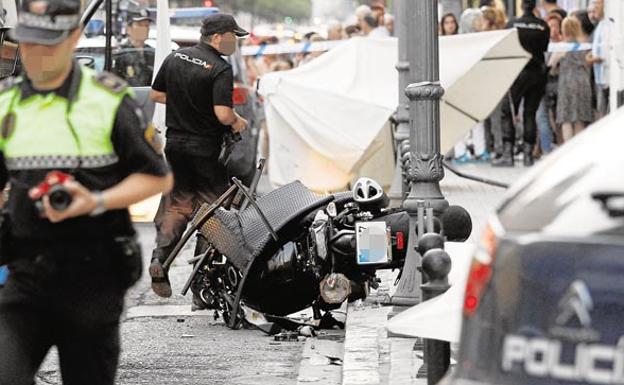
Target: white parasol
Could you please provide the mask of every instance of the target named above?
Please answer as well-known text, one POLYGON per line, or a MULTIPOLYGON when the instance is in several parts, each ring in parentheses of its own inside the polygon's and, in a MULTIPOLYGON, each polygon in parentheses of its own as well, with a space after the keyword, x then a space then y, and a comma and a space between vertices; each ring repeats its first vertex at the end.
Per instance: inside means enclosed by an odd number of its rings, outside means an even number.
MULTIPOLYGON (((351 175, 398 104, 397 42, 395 38, 381 39, 353 38, 307 64, 290 71, 271 73, 263 77, 260 83, 260 93, 264 96, 271 150, 269 165, 271 182, 279 185, 298 179, 312 189, 323 191, 339 189, 348 183, 351 175)), ((440 81, 446 91, 441 104, 441 152, 446 152, 477 122, 486 118, 497 105, 530 57, 520 46, 516 29, 444 37, 440 38, 440 81)))

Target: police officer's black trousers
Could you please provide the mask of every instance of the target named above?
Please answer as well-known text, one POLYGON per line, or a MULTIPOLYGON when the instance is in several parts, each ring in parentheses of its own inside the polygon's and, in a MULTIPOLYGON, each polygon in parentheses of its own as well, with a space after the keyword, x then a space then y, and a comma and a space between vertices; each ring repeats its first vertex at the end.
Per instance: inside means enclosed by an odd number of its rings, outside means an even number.
POLYGON ((42 361, 51 347, 56 345, 59 355, 60 367, 64 385, 110 385, 114 383, 120 349, 119 324, 125 290, 118 280, 118 275, 110 254, 110 249, 98 251, 89 250, 21 256, 9 265, 10 273, 6 286, 0 290, 0 385, 31 385, 42 361))
POLYGON ((228 186, 225 168, 217 162, 218 154, 216 150, 206 152, 210 156, 201 156, 190 153, 183 147, 172 147, 168 146, 165 151, 167 160, 174 174, 174 186, 171 192, 162 198, 154 221, 157 230, 156 243, 152 258, 164 262, 181 238, 189 222, 198 208, 204 203, 211 203, 227 190, 228 186))
MULTIPOLYGON (((537 131, 536 118, 536 114, 541 100, 544 95, 547 78, 545 73, 541 70, 531 69, 524 69, 510 88, 510 93, 514 109, 517 113, 522 100, 524 100, 523 111, 523 117, 524 133, 523 131, 524 142, 532 145, 536 143, 536 135, 537 131)), ((502 120, 503 142, 508 142, 513 143, 515 140, 515 130, 510 103, 503 103, 502 108, 502 120)))

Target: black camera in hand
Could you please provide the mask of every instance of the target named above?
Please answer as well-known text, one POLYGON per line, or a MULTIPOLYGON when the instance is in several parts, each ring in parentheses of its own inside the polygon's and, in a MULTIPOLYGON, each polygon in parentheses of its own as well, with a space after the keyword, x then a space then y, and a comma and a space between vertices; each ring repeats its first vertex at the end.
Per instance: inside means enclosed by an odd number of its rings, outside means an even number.
POLYGON ((242 140, 242 135, 237 132, 235 133, 230 131, 223 134, 223 140, 220 153, 218 159, 219 164, 226 166, 235 144, 242 140))
POLYGON ((30 190, 29 195, 31 199, 35 201, 35 205, 40 212, 44 212, 42 198, 47 195, 51 207, 58 211, 62 211, 68 208, 72 202, 73 198, 71 193, 65 188, 64 183, 74 178, 70 175, 59 171, 52 171, 46 175, 45 179, 36 187, 30 190))
POLYGON ((242 140, 242 136, 241 133, 237 132, 233 132, 229 131, 230 132, 226 132, 223 136, 223 140, 226 145, 231 145, 236 143, 242 140))

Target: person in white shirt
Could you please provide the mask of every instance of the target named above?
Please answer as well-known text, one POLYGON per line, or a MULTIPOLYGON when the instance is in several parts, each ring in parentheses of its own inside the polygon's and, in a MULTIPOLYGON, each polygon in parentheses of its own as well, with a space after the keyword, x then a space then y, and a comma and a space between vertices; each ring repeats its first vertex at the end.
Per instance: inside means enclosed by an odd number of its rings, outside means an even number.
POLYGON ((371 8, 367 5, 361 5, 355 10, 355 14, 357 21, 357 26, 358 26, 361 33, 364 34, 365 24, 364 20, 365 16, 370 15, 372 12, 371 8))
POLYGON ((595 82, 597 103, 597 112, 598 118, 603 117, 609 110, 608 102, 609 90, 609 39, 610 21, 604 16, 604 0, 593 0, 592 4, 594 8, 594 14, 597 19, 600 20, 594 32, 594 36, 592 46, 592 51, 586 55, 586 59, 587 63, 593 66, 595 82))

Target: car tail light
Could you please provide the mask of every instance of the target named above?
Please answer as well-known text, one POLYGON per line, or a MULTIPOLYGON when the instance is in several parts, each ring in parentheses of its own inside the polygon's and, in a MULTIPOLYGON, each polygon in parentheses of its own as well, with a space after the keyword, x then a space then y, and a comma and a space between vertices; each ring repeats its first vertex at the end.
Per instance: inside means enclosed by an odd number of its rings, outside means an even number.
POLYGON ((497 239, 495 234, 490 225, 488 225, 482 237, 481 243, 476 252, 471 265, 467 281, 464 305, 464 315, 468 317, 473 316, 479 306, 482 294, 492 275, 492 266, 496 255, 497 239))
POLYGON ((404 241, 404 236, 403 232, 397 232, 395 236, 396 240, 396 246, 397 250, 403 250, 405 246, 404 241))
POLYGON ((236 105, 242 105, 247 103, 248 97, 249 92, 247 88, 243 86, 236 86, 236 84, 233 90, 233 104, 236 105))

